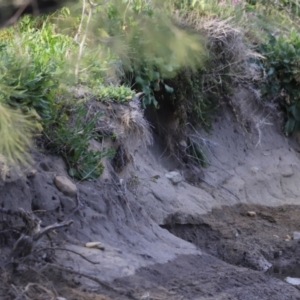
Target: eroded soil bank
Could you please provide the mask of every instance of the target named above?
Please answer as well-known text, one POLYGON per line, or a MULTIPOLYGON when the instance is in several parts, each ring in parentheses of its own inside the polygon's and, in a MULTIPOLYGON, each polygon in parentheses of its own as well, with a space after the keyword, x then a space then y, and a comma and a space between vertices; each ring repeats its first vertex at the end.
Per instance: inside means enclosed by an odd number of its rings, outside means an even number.
POLYGON ((266 207, 258 205, 252 205, 241 204, 231 207, 223 207, 219 209, 213 209, 211 214, 201 216, 198 221, 193 224, 171 224, 163 226, 177 236, 195 244, 204 251, 230 264, 261 271, 268 270, 269 274, 275 274, 296 277, 300 270, 300 250, 299 246, 300 242, 297 238, 297 234, 300 230, 299 216, 300 210, 299 206, 293 206, 289 205, 277 207, 266 207))
MULTIPOLYGON (((92 182, 78 183, 81 206, 79 211, 71 216, 67 208, 60 205, 52 212, 37 213, 45 225, 72 218, 75 223, 68 229, 52 234, 40 242, 33 254, 33 260, 29 265, 20 266, 12 276, 3 272, 0 299, 17 299, 28 288, 28 284, 34 282, 50 290, 56 291, 56 295, 69 300, 82 299, 181 299, 219 300, 246 299, 300 299, 300 291, 282 280, 286 276, 296 276, 300 257, 299 241, 290 239, 295 231, 300 231, 299 215, 300 211, 299 206, 289 205, 270 207, 252 204, 240 204, 212 209, 212 213, 194 215, 188 219, 192 222, 176 223, 181 218, 171 218, 159 227, 146 213, 144 209, 129 197, 125 198, 119 186, 107 185, 100 182, 92 182), (100 280, 100 284, 79 274, 71 274, 49 267, 49 264, 58 264, 100 280), (102 250, 84 248, 84 242, 100 241, 106 249, 102 250), (68 249, 82 255, 82 258, 72 252, 44 250, 51 247, 68 249), (247 215, 249 211, 255 212, 254 216, 247 215), (266 272, 262 270, 266 267, 270 269, 266 272), (86 261, 83 257, 87 258, 94 263, 86 261), (16 291, 11 286, 17 286, 16 291)), ((9 200, 18 199, 18 202, 2 203, 14 210, 20 205, 30 210, 30 205, 43 205, 43 199, 59 199, 60 194, 54 187, 52 178, 56 173, 65 174, 62 161, 56 158, 40 156, 35 177, 24 180, 20 179, 2 186, 2 196, 9 200)), ((16 236, 2 234, 1 256, 5 257, 16 236)), ((19 299, 52 299, 37 285, 27 296, 19 299)), ((21 226, 20 221, 1 215, 2 226, 21 226)))
POLYGON ((136 289, 145 295, 147 290, 150 299, 250 299, 300 299, 300 291, 294 287, 288 285, 282 280, 287 276, 298 277, 300 273, 300 240, 295 240, 291 238, 294 232, 300 231, 299 215, 300 207, 288 205, 277 207, 268 207, 257 205, 239 204, 231 207, 225 206, 219 209, 213 209, 212 213, 202 216, 191 224, 170 224, 162 226, 177 236, 196 245, 203 251, 202 255, 179 256, 176 260, 163 265, 157 265, 142 269, 134 276, 122 279, 117 282, 131 287, 135 295, 137 295, 136 289), (268 272, 263 272, 263 268, 268 268, 268 272), (255 214, 248 214, 248 212, 255 212, 255 214))
MULTIPOLYGON (((76 196, 66 196, 54 183, 56 176, 64 176, 70 179, 66 165, 62 159, 36 152, 34 170, 29 176, 9 176, 5 182, 0 181, 0 207, 16 211, 21 208, 34 213, 42 222, 42 228, 57 222, 73 221, 71 226, 48 234, 37 243, 30 256, 20 262, 15 273, 7 270, 4 263, 16 241, 26 230, 26 224, 19 218, 0 213, 0 266, 1 274, 0 299, 80 299, 146 299, 249 300, 300 299, 300 290, 282 280, 286 276, 297 276, 300 254, 298 240, 292 240, 293 232, 300 232, 299 213, 299 187, 300 161, 297 145, 283 136, 277 128, 269 127, 247 134, 234 119, 234 115, 226 109, 215 121, 214 130, 207 134, 198 132, 199 137, 206 141, 206 152, 211 164, 205 171, 201 182, 192 180, 186 170, 182 170, 175 159, 166 152, 160 136, 154 136, 154 145, 145 149, 129 139, 125 142, 132 147, 127 164, 121 173, 114 170, 110 161, 105 161, 105 170, 101 177, 92 181, 73 181, 77 189, 76 196), (182 178, 176 184, 166 177, 167 172, 176 171, 182 178), (85 247, 88 242, 100 242, 103 247, 99 249, 85 247), (255 212, 254 216, 247 215, 249 211, 255 212)), ((92 147, 103 147, 95 142, 92 147)))

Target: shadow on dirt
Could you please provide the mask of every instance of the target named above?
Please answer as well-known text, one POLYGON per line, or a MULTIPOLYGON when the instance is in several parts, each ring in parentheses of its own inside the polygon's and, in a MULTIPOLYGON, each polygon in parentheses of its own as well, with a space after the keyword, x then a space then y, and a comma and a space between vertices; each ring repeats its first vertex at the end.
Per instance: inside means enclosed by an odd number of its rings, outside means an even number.
POLYGON ((278 278, 283 279, 287 277, 300 277, 300 239, 293 239, 293 235, 297 236, 297 232, 300 231, 300 225, 299 218, 300 208, 296 206, 266 207, 257 205, 251 205, 239 204, 233 207, 224 207, 221 209, 214 209, 211 214, 202 216, 193 224, 170 224, 162 226, 176 236, 181 238, 194 244, 204 251, 230 264, 237 266, 244 267, 259 271, 267 271, 267 273, 278 278))

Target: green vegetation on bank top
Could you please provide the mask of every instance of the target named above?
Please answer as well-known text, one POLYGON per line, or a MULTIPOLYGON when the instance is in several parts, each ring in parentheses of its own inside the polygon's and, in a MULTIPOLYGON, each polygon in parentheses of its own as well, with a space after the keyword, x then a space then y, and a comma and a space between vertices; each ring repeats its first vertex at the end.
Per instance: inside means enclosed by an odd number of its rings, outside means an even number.
POLYGON ((129 1, 111 0, 104 5, 91 6, 89 1, 83 0, 76 5, 45 16, 36 17, 24 16, 16 26, 0 30, 0 154, 5 156, 9 164, 30 162, 28 151, 34 136, 41 134, 43 142, 51 152, 65 156, 71 175, 81 179, 95 178, 102 172, 101 158, 106 155, 112 155, 112 151, 106 149, 97 152, 89 149, 89 140, 100 139, 94 128, 96 117, 85 120, 83 104, 74 98, 68 90, 79 83, 86 87, 100 101, 115 101, 126 104, 136 92, 143 92, 142 106, 152 105, 159 109, 161 100, 160 95, 179 106, 183 104, 186 110, 182 123, 192 116, 195 123, 209 126, 209 117, 223 95, 230 95, 232 85, 238 82, 252 81, 245 72, 247 60, 256 64, 264 77, 259 87, 265 100, 280 105, 286 113, 285 133, 289 134, 300 128, 300 108, 298 86, 298 64, 300 52, 299 33, 299 13, 297 1, 283 0, 276 4, 272 1, 262 0, 235 1, 217 0, 179 0, 153 1, 133 0, 129 1), (265 58, 249 58, 246 54, 247 50, 260 52, 265 58))

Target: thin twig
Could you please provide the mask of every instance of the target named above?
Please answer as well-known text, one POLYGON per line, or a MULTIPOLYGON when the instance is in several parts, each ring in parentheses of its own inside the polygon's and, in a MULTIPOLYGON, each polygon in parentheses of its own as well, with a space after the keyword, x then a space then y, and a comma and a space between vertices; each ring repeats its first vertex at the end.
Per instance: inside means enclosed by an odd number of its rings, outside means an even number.
POLYGON ((83 0, 82 11, 81 20, 79 25, 78 28, 77 32, 74 38, 74 41, 77 42, 78 42, 82 31, 82 27, 84 19, 86 6, 86 0, 83 0))
POLYGON ((33 241, 36 241, 40 239, 41 237, 49 232, 58 228, 68 227, 69 226, 75 221, 71 220, 68 220, 70 221, 65 221, 61 223, 56 223, 48 226, 43 229, 40 230, 40 231, 33 235, 33 241))
POLYGON ((22 14, 25 10, 29 4, 30 2, 30 0, 29 0, 21 6, 20 7, 12 17, 10 18, 9 19, 4 25, 4 27, 14 24, 21 16, 22 14))
POLYGON ((69 269, 65 267, 59 265, 53 264, 49 264, 48 262, 47 267, 58 269, 58 270, 67 272, 72 274, 81 276, 89 279, 110 290, 118 293, 122 293, 122 291, 120 291, 117 289, 111 286, 110 284, 103 281, 98 278, 81 272, 73 270, 74 269, 69 269))
MULTIPOLYGON (((93 13, 95 8, 101 5, 105 5, 108 1, 109 0, 105 0, 104 2, 97 4, 93 3, 92 1, 88 0, 90 7, 87 21, 86 22, 86 26, 84 34, 81 41, 79 45, 79 49, 78 56, 75 68, 75 77, 77 82, 78 82, 79 70, 80 63, 83 53, 84 47, 88 32, 89 27, 93 13)), ((86 0, 82 0, 84 1, 84 6, 86 0)), ((82 27, 82 23, 80 23, 80 27, 81 25, 82 27)), ((82 19, 84 16, 85 15, 82 15, 82 19)), ((81 31, 81 27, 80 28, 81 31)))
POLYGON ((109 0, 106 0, 101 3, 96 4, 98 3, 94 3, 90 0, 88 0, 89 4, 94 8, 99 7, 97 6, 106 5, 104 4, 108 3, 109 0))
POLYGON ((90 260, 83 255, 78 252, 75 251, 70 249, 65 248, 53 247, 49 247, 45 248, 42 248, 36 251, 35 253, 38 253, 45 250, 52 250, 67 251, 75 254, 79 256, 85 260, 92 264, 100 264, 100 262, 95 262, 90 260))

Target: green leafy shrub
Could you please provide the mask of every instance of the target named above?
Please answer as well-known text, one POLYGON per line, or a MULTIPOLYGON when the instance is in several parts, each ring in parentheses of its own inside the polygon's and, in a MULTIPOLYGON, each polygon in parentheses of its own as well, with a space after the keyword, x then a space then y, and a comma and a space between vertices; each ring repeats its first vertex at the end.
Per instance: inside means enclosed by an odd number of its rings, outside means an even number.
POLYGON ((12 54, 11 56, 10 47, 6 48, 2 47, 0 51, 0 57, 1 63, 0 67, 2 75, 2 84, 5 88, 0 92, 6 100, 6 103, 14 107, 20 108, 24 111, 34 109, 43 118, 48 118, 49 114, 48 105, 51 100, 48 96, 48 91, 53 88, 57 87, 57 83, 53 76, 52 65, 49 60, 49 65, 45 65, 37 64, 31 61, 24 63, 24 57, 19 58, 12 54))
POLYGON ((299 87, 300 79, 300 71, 299 67, 300 59, 300 35, 293 29, 288 36, 281 35, 277 37, 271 36, 268 43, 261 45, 260 49, 261 53, 267 58, 263 62, 263 67, 265 68, 266 76, 266 83, 262 89, 262 94, 270 100, 270 97, 279 102, 286 114, 286 121, 284 131, 288 135, 300 129, 300 91, 299 87))
MULTIPOLYGON (((31 145, 31 139, 34 133, 43 128, 44 137, 47 141, 47 149, 53 153, 62 155, 65 159, 69 168, 69 175, 81 179, 95 179, 101 174, 103 167, 101 160, 104 156, 112 154, 112 150, 95 151, 90 149, 89 144, 92 139, 99 138, 94 129, 96 120, 99 114, 88 120, 85 120, 86 111, 81 104, 69 100, 70 97, 63 86, 64 84, 71 85, 73 68, 69 68, 67 56, 69 50, 74 48, 72 40, 67 36, 55 33, 55 26, 44 17, 34 19, 26 15, 18 25, 19 34, 11 35, 5 33, 4 38, 0 39, 0 71, 1 77, 0 102, 1 118, 0 127, 1 139, 0 153, 5 155, 10 162, 20 161, 22 156, 28 160, 29 156, 24 156, 31 145), (12 125, 14 129, 13 133, 8 133, 12 125), (17 108, 20 115, 17 119, 17 108), (75 121, 70 121, 75 115, 75 121)), ((121 100, 123 96, 128 94, 128 89, 121 88, 113 91, 111 89, 109 95, 121 100)))
POLYGON ((103 170, 103 164, 101 163, 101 159, 106 156, 112 157, 114 155, 114 151, 110 149, 104 149, 101 151, 95 151, 90 149, 90 141, 94 139, 99 139, 99 135, 95 130, 95 123, 101 115, 101 111, 88 119, 86 118, 87 112, 86 108, 82 104, 80 105, 71 106, 67 109, 64 107, 61 108, 61 112, 55 117, 57 118, 52 117, 45 130, 48 141, 47 148, 56 154, 59 154, 63 156, 69 168, 69 175, 82 180, 95 179, 100 176, 103 170), (69 120, 66 113, 72 117, 73 115, 74 120, 69 120))
POLYGON ((207 159, 207 156, 204 150, 205 149, 204 145, 202 145, 198 142, 191 138, 189 138, 188 141, 188 148, 187 152, 188 154, 196 164, 198 164, 205 168, 209 166, 209 163, 207 159))
POLYGON ((17 163, 21 161, 21 152, 23 156, 22 164, 30 158, 26 154, 31 143, 30 141, 33 135, 37 132, 36 129, 40 132, 45 120, 50 118, 50 110, 51 102, 54 100, 50 92, 57 88, 60 79, 59 74, 59 69, 63 63, 63 49, 62 45, 66 45, 66 40, 59 37, 50 36, 50 25, 39 31, 32 31, 24 32, 20 35, 13 35, 11 29, 6 29, 4 37, 0 35, 0 103, 2 107, 1 119, 5 120, 16 120, 16 111, 20 112, 19 121, 13 126, 14 132, 7 135, 7 128, 5 128, 9 122, 2 123, 1 130, 1 141, 2 145, 0 153, 9 159, 9 163, 17 163), (60 43, 61 52, 58 51, 57 43, 60 43), (24 126, 18 126, 23 122, 24 126), (3 113, 5 108, 6 114, 3 113))
MULTIPOLYGON (((252 1, 244 6, 244 1, 235 6, 223 1, 221 5, 219 0, 168 0, 164 1, 124 0, 110 0, 107 4, 93 9, 87 1, 83 11, 77 6, 69 9, 64 9, 55 14, 36 18, 25 16, 16 27, 0 32, 0 101, 6 109, 18 108, 24 115, 37 112, 41 117, 37 122, 43 125, 53 152, 62 154, 68 163, 71 175, 80 178, 92 178, 101 173, 100 158, 107 152, 96 153, 88 149, 89 140, 97 138, 91 119, 80 125, 80 120, 84 119, 80 107, 73 103, 65 103, 65 93, 60 91, 63 84, 71 85, 76 81, 93 88, 96 97, 104 101, 108 99, 123 103, 130 99, 137 90, 143 92, 142 105, 159 107, 160 101, 169 102, 176 113, 181 113, 182 128, 193 119, 199 124, 209 127, 209 116, 217 105, 216 101, 224 95, 230 95, 230 87, 238 82, 247 83, 249 79, 245 74, 245 59, 249 52, 243 43, 243 34, 233 24, 245 22, 241 30, 247 31, 248 25, 255 26, 259 36, 261 24, 253 21, 268 15, 268 11, 274 12, 274 6, 270 5, 272 10, 260 9, 267 1, 252 1), (121 82, 125 85, 118 86, 107 85, 107 82, 121 82), (70 117, 75 114, 79 114, 78 120, 71 122, 70 117), (112 79, 104 78, 107 72, 116 76, 112 79), (63 33, 58 33, 58 28, 64 28, 63 33), (75 64, 78 68, 78 73, 74 72, 75 64), (233 16, 228 22, 226 18, 233 16)), ((268 70, 269 82, 266 86, 266 93, 273 88, 277 94, 281 92, 284 84, 284 91, 290 98, 284 97, 283 103, 288 114, 287 131, 297 128, 298 116, 296 101, 290 93, 286 80, 272 75, 272 67, 276 74, 281 72, 278 66, 271 66, 273 51, 272 45, 266 45, 266 49, 261 50, 267 58, 265 66, 268 70)), ((290 65, 294 79, 296 78, 296 67, 290 65)), ((201 153, 197 150, 194 154, 201 160, 201 153)), ((297 43, 296 39, 290 38, 294 48, 297 43)))
POLYGON ((194 124, 200 125, 207 129, 211 126, 210 118, 213 112, 218 106, 218 96, 223 92, 221 84, 216 84, 216 82, 211 83, 215 78, 212 76, 209 83, 202 77, 206 77, 205 71, 201 70, 194 72, 190 70, 183 70, 173 79, 172 79, 170 84, 177 86, 172 97, 177 105, 178 106, 183 105, 185 112, 187 115, 183 123, 184 124, 188 121, 194 124), (205 85, 202 84, 205 82, 205 85))
POLYGON ((49 118, 49 105, 53 100, 50 91, 57 88, 62 80, 67 77, 64 73, 66 65, 65 55, 67 51, 71 46, 71 40, 64 36, 53 33, 54 27, 51 23, 42 22, 38 31, 33 25, 38 21, 32 22, 31 17, 25 16, 19 24, 20 35, 17 35, 12 38, 1 43, 0 52, 0 61, 1 85, 6 88, 2 88, 0 92, 6 100, 6 103, 14 107, 21 108, 23 111, 34 110, 44 119, 49 118))
POLYGON ((148 105, 158 106, 155 97, 155 92, 161 89, 165 92, 172 93, 174 88, 167 85, 163 82, 167 79, 173 78, 182 67, 188 67, 195 69, 202 64, 204 51, 202 47, 202 41, 199 34, 195 34, 191 31, 184 30, 175 22, 171 20, 171 13, 164 9, 163 3, 158 4, 154 1, 122 1, 114 0, 109 2, 105 9, 108 19, 102 15, 102 20, 97 19, 97 24, 93 25, 100 30, 106 33, 107 45, 111 52, 115 54, 119 59, 124 72, 122 79, 125 83, 134 89, 143 93, 142 103, 144 107, 148 105))
POLYGON ((155 97, 155 92, 159 92, 163 88, 163 92, 172 93, 174 92, 174 88, 170 87, 169 85, 165 84, 164 80, 161 78, 161 74, 157 71, 154 70, 157 68, 149 69, 145 67, 144 67, 135 78, 134 88, 138 89, 139 91, 143 92, 142 104, 143 108, 144 108, 149 105, 154 105, 154 107, 158 107, 158 103, 155 97))
POLYGON ((123 103, 128 101, 131 100, 135 93, 135 92, 130 89, 130 88, 123 85, 121 86, 112 86, 114 85, 106 86, 100 84, 93 89, 93 91, 100 101, 113 100, 119 103, 123 103))

